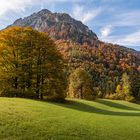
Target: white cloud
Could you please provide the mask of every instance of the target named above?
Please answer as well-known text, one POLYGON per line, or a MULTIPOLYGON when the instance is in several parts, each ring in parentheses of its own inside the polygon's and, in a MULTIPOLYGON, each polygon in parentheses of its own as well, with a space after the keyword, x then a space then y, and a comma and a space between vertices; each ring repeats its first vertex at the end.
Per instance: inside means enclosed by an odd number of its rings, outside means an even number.
POLYGON ((119 14, 117 14, 114 21, 112 21, 112 25, 113 24, 117 26, 135 26, 140 25, 140 17, 139 19, 140 15, 140 10, 131 10, 129 11, 124 11, 119 14))
POLYGON ((108 34, 110 34, 112 30, 112 26, 111 25, 107 25, 109 26, 106 26, 102 28, 101 27, 100 33, 101 31, 101 37, 106 37, 110 35, 108 34))
POLYGON ((12 12, 10 11, 18 13, 19 12, 24 12, 26 10, 27 6, 39 5, 41 8, 45 8, 46 5, 50 5, 54 4, 53 5, 58 2, 70 2, 76 4, 74 3, 82 2, 82 0, 70 0, 72 1, 66 0, 0 0, 0 18, 1 18, 8 12, 12 12))
POLYGON ((140 44, 140 30, 136 31, 138 32, 134 32, 126 35, 116 35, 104 37, 101 38, 101 40, 108 42, 112 42, 113 43, 122 45, 127 46, 139 46, 140 44))
POLYGON ((140 45, 140 30, 138 30, 138 31, 127 35, 123 37, 119 38, 117 42, 120 42, 121 44, 128 45, 140 45))
POLYGON ((99 8, 92 10, 86 10, 84 6, 76 5, 75 5, 73 9, 72 16, 77 19, 83 22, 84 23, 85 23, 93 19, 98 16, 101 12, 102 11, 101 8, 99 8))
POLYGON ((32 0, 0 0, 0 17, 1 17, 7 12, 12 11, 16 12, 25 11, 26 6, 30 4, 31 4, 32 0))
POLYGON ((82 2, 82 0, 70 0, 72 1, 68 0, 47 0, 50 2, 82 2))
POLYGON ((140 10, 121 10, 123 11, 110 10, 109 7, 107 12, 106 10, 107 15, 109 12, 110 16, 106 18, 102 18, 96 21, 95 21, 94 25, 101 26, 110 24, 114 27, 115 26, 119 27, 134 26, 140 26, 140 10))

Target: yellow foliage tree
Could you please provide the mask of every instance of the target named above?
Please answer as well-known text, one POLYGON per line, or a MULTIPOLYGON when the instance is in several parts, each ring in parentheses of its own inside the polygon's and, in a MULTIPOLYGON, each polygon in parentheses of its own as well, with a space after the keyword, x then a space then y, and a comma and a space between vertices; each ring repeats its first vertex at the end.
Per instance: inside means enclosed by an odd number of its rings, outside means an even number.
POLYGON ((56 47, 53 41, 47 36, 43 33, 41 33, 29 27, 12 27, 7 29, 0 32, 0 64, 1 76, 2 74, 1 80, 3 84, 3 91, 4 91, 8 92, 6 87, 7 85, 8 86, 10 90, 18 91, 18 95, 16 92, 11 92, 15 94, 11 96, 26 96, 21 94, 28 92, 32 93, 31 97, 34 97, 43 99, 44 95, 50 98, 60 99, 64 99, 65 95, 66 82, 65 78, 64 67, 64 62, 61 55, 60 54, 56 49, 56 47), (5 83, 6 85, 5 87, 4 85, 5 83))
POLYGON ((69 80, 69 96, 73 98, 89 99, 92 99, 94 97, 93 94, 92 82, 91 77, 83 68, 80 67, 78 68, 72 73, 71 74, 69 80))

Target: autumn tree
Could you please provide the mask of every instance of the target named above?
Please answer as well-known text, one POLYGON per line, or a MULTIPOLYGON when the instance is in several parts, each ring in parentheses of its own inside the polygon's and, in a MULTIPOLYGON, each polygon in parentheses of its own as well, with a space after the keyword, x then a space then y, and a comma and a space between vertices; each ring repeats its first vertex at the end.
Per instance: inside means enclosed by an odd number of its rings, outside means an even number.
POLYGON ((1 78, 1 82, 4 83, 2 87, 4 88, 1 90, 8 92, 6 86, 8 86, 10 90, 18 91, 19 93, 18 95, 16 94, 12 96, 20 96, 25 93, 30 93, 32 97, 43 99, 44 95, 48 98, 55 99, 64 99, 65 95, 66 82, 64 70, 64 62, 61 55, 60 54, 56 49, 56 47, 53 41, 47 36, 43 33, 41 33, 29 27, 22 28, 20 27, 12 27, 7 29, 0 32, 0 62, 1 78))
POLYGON ((93 97, 92 83, 91 76, 82 68, 80 67, 78 68, 71 73, 69 80, 69 96, 75 98, 88 99, 92 99, 93 97))
POLYGON ((124 100, 125 98, 125 94, 123 94, 123 91, 121 83, 120 85, 119 83, 116 87, 115 93, 113 95, 113 99, 115 99, 124 100))
POLYGON ((125 72, 122 76, 121 83, 122 81, 122 93, 124 96, 124 100, 126 100, 130 101, 134 100, 133 96, 132 95, 132 86, 129 75, 126 73, 125 72))
POLYGON ((116 90, 115 89, 116 94, 122 94, 122 87, 119 83, 119 85, 117 85, 116 90))

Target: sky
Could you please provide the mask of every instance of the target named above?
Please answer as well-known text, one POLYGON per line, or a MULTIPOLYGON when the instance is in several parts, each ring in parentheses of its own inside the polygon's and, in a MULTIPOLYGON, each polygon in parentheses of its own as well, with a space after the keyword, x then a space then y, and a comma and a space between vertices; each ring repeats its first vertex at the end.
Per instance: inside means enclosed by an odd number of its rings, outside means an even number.
POLYGON ((66 13, 70 14, 72 17, 83 22, 86 25, 94 32, 95 32, 100 40, 107 42, 118 44, 132 48, 140 51, 140 0, 0 0, 0 29, 2 29, 9 25, 13 23, 16 19, 23 18, 41 10, 42 9, 47 9, 53 12, 57 12, 66 13))

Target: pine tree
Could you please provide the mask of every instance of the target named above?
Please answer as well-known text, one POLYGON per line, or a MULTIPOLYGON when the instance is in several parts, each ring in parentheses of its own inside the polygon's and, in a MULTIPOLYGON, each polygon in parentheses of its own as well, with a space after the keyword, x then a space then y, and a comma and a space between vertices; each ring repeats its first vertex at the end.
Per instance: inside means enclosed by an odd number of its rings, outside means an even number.
POLYGON ((132 94, 135 98, 136 100, 140 100, 140 76, 138 75, 132 75, 131 78, 132 94))

